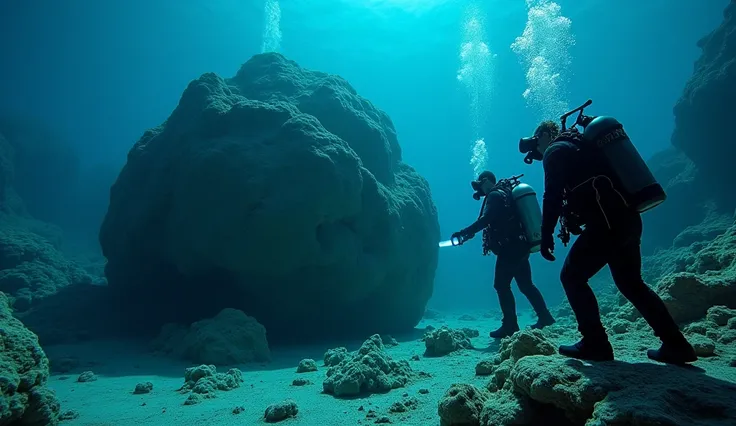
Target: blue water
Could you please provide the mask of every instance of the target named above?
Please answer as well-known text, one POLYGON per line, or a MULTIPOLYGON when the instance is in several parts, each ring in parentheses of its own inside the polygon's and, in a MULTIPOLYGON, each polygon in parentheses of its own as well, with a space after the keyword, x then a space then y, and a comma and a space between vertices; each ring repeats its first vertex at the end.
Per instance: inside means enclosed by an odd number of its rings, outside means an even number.
MULTIPOLYGON (((179 2, 174 0, 90 1, 53 2, 30 0, 21 2, 7 1, 0 5, 0 111, 35 117, 72 142, 81 163, 77 189, 56 207, 55 222, 95 244, 97 229, 107 206, 107 190, 125 161, 127 152, 144 131, 166 120, 189 81, 208 71, 231 77, 240 65, 262 49, 266 32, 265 2, 225 0, 179 2)), ((305 67, 344 76, 361 94, 390 115, 397 129, 404 159, 430 181, 444 237, 473 221, 480 205, 470 198, 470 149, 477 135, 483 136, 488 152, 487 166, 500 176, 524 173, 526 181, 542 192, 541 166, 524 166, 517 151, 518 138, 529 134, 539 120, 539 113, 523 99, 526 69, 510 46, 527 25, 527 6, 523 0, 483 1, 477 11, 484 24, 480 35, 493 55, 493 72, 488 78, 493 94, 483 102, 483 125, 473 127, 470 96, 457 78, 469 1, 281 0, 278 51, 305 67)), ((571 45, 564 89, 566 103, 573 106, 593 98, 595 113, 616 115, 624 124, 645 158, 667 146, 673 127, 672 110, 700 52, 695 43, 719 24, 726 0, 710 1, 658 0, 584 1, 558 0, 562 15, 570 20, 571 45)), ((478 240, 463 247, 441 250, 432 305, 447 308, 493 307, 497 303, 492 287, 493 258, 481 258, 478 240)), ((534 256, 533 266, 537 283, 551 304, 562 298, 557 275, 561 263, 549 264, 534 256)))

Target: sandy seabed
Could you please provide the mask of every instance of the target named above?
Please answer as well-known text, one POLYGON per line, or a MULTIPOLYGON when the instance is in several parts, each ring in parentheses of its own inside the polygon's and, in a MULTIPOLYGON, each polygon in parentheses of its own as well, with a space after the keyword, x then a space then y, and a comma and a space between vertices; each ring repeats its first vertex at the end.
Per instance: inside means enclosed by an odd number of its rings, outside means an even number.
MULTIPOLYGON (((321 392, 327 367, 322 367, 324 351, 344 345, 350 351, 356 350, 363 341, 337 342, 331 345, 272 348, 272 361, 267 364, 235 365, 243 371, 244 383, 234 390, 218 392, 216 398, 204 400, 197 405, 183 405, 188 395, 177 392, 184 382, 184 369, 193 365, 150 354, 147 347, 122 341, 101 341, 45 348, 50 358, 69 357, 79 359, 79 366, 66 374, 52 374, 48 386, 55 390, 62 404, 62 411, 73 410, 80 415, 75 419, 64 421, 65 425, 244 425, 265 424, 264 413, 269 405, 290 399, 297 403, 299 410, 297 417, 285 420, 279 424, 317 426, 375 424, 376 418, 365 417, 370 409, 379 417, 387 416, 393 425, 439 425, 438 403, 452 383, 466 383, 484 387, 489 378, 474 375, 476 363, 496 353, 499 342, 488 337, 488 332, 498 326, 499 321, 477 312, 467 312, 476 319, 459 319, 464 313, 453 313, 440 320, 423 320, 412 335, 395 337, 399 346, 387 346, 386 351, 394 360, 407 360, 416 372, 426 372, 429 376, 414 380, 405 387, 386 393, 342 400, 321 392), (436 358, 423 357, 425 345, 420 339, 427 325, 477 329, 481 336, 471 340, 475 348, 436 358), (419 402, 416 408, 404 413, 389 413, 389 406, 407 396, 415 397, 419 402), (295 373, 298 362, 305 358, 314 359, 320 367, 317 372, 295 373), (137 383, 152 382, 153 390, 147 394, 137 395, 133 393, 137 383), (95 373, 99 379, 91 382, 77 383, 78 374, 87 370, 95 373), (297 378, 307 379, 311 384, 295 387, 291 382, 297 378), (233 411, 237 406, 244 409, 237 415, 233 411)), ((706 374, 736 383, 736 369, 704 361, 696 363, 706 374)), ((646 358, 644 351, 627 352, 620 355, 617 350, 617 358, 623 361, 645 362, 646 358)), ((530 313, 520 314, 520 327, 525 327, 535 322, 530 313)), ((658 342, 653 335, 649 346, 656 347, 658 342)), ((575 332, 571 330, 570 339, 576 339, 575 332)), ((228 371, 223 365, 218 371, 228 371)))

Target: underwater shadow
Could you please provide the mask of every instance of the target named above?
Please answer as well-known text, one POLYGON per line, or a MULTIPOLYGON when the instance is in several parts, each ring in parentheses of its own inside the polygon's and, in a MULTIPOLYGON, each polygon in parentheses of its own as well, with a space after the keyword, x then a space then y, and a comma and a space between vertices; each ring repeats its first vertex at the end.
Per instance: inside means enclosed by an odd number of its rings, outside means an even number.
POLYGON ((486 353, 490 353, 495 354, 499 352, 500 346, 500 342, 492 342, 486 347, 472 347, 470 350, 477 352, 486 353))
POLYGON ((646 406, 657 407, 667 407, 666 424, 697 424, 730 425, 736 418, 736 383, 706 375, 704 369, 694 365, 683 366, 645 362, 631 363, 617 360, 593 363, 582 362, 574 359, 566 359, 565 364, 596 385, 608 390, 605 399, 605 412, 627 413, 629 417, 637 415, 636 410, 641 408, 642 401, 647 401, 646 406), (692 417, 697 417, 697 423, 692 417))

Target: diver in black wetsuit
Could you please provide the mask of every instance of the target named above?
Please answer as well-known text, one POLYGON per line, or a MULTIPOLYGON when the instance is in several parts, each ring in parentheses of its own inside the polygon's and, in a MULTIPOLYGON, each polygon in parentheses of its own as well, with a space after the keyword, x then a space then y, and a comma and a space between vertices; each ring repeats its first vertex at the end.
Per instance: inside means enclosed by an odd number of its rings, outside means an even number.
POLYGON ((495 175, 489 171, 483 171, 472 185, 476 191, 474 198, 486 197, 482 213, 478 220, 466 228, 452 235, 453 239, 458 239, 461 243, 470 239, 479 231, 483 231, 484 253, 492 252, 497 255, 494 280, 494 287, 497 292, 503 316, 501 328, 490 332, 490 337, 495 338, 507 337, 519 330, 514 297, 510 283, 515 279, 519 289, 527 298, 538 316, 538 321, 531 327, 541 329, 555 322, 547 307, 541 294, 532 281, 529 259, 530 248, 526 240, 521 237, 521 227, 511 204, 511 191, 502 185, 498 185, 495 175))
POLYGON ((573 345, 559 347, 560 354, 570 357, 589 360, 611 360, 615 357, 601 321, 597 300, 588 283, 589 279, 608 264, 616 286, 642 315, 662 342, 660 349, 647 351, 648 358, 662 362, 677 364, 697 361, 696 354, 681 332, 661 299, 642 279, 640 246, 642 231, 642 220, 639 212, 630 207, 614 183, 612 171, 597 153, 588 149, 582 149, 576 132, 560 132, 559 126, 552 121, 542 122, 535 132, 536 145, 535 159, 542 159, 545 175, 545 187, 543 199, 542 242, 541 253, 546 260, 553 261, 554 242, 553 235, 557 221, 561 216, 573 234, 580 234, 568 253, 560 277, 571 307, 576 317, 582 340, 573 345))

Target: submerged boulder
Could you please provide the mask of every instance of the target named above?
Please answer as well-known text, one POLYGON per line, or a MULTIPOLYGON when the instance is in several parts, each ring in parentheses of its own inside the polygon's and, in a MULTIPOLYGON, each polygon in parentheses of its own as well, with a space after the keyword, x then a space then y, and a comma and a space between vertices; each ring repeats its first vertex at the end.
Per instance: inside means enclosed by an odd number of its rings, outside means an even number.
POLYGON ((461 330, 456 330, 443 326, 440 328, 427 332, 423 338, 425 345, 425 356, 430 357, 440 357, 462 349, 471 349, 472 345, 467 334, 461 330))
POLYGON ((221 311, 216 317, 195 322, 188 329, 172 323, 164 326, 158 338, 153 343, 153 349, 164 354, 171 355, 197 363, 217 365, 232 365, 253 362, 261 362, 270 361, 271 356, 267 341, 265 328, 253 318, 246 315, 241 311, 228 308, 221 311))
POLYGON ((338 364, 328 369, 323 385, 324 392, 339 397, 346 397, 379 393, 385 393, 405 386, 413 376, 413 371, 406 361, 394 361, 386 352, 380 336, 376 334, 367 339, 356 352, 346 357, 338 364))
POLYGON ((163 125, 147 131, 129 153, 128 161, 111 190, 110 205, 99 236, 107 260, 106 273, 110 287, 136 312, 137 325, 149 328, 168 322, 190 322, 213 315, 226 306, 239 309, 259 319, 274 339, 294 340, 319 335, 379 333, 411 329, 421 318, 432 292, 438 254, 439 224, 427 181, 403 161, 392 121, 338 76, 303 69, 277 53, 254 55, 231 80, 209 73, 190 83, 173 113, 163 125))

